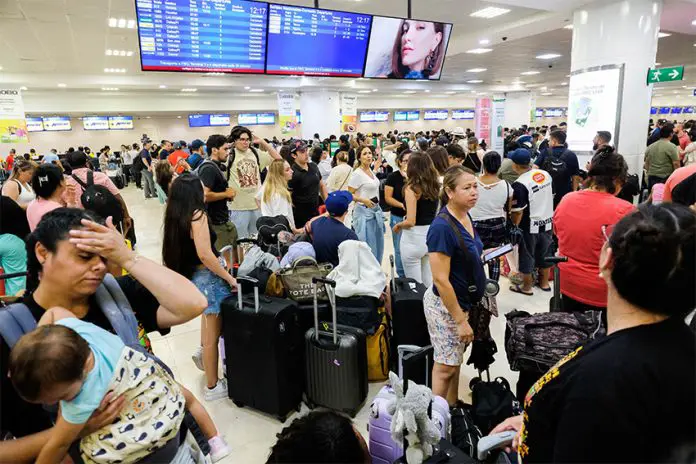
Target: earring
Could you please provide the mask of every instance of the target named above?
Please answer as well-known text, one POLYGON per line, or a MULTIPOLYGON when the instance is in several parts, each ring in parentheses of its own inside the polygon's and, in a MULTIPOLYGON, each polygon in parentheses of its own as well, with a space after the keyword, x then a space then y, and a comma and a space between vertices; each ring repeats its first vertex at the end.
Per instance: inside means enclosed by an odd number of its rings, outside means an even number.
POLYGON ((435 50, 432 50, 428 57, 428 63, 427 68, 428 74, 432 72, 435 65, 436 55, 435 50))

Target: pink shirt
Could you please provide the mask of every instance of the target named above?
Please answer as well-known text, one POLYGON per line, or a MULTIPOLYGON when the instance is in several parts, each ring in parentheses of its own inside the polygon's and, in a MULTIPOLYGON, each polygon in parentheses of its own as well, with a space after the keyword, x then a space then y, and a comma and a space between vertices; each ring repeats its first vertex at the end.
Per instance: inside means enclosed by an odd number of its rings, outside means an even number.
POLYGON ((568 262, 560 264, 561 293, 583 303, 598 307, 607 307, 607 285, 599 276, 599 256, 605 241, 602 231, 602 225, 613 225, 636 208, 632 204, 607 193, 588 190, 568 193, 559 204, 554 214, 553 221, 555 231, 558 238, 560 255, 568 257, 568 262))
MULTIPOLYGON (((94 184, 104 186, 114 195, 120 195, 120 191, 114 184, 106 174, 99 172, 94 172, 93 174, 94 184)), ((76 182, 71 176, 66 178, 66 183, 75 185, 76 189, 76 199, 77 207, 83 208, 81 201, 81 196, 83 192, 81 185, 76 182)), ((90 168, 80 168, 73 170, 72 174, 74 175, 84 182, 87 183, 87 173, 90 168)), ((67 202, 67 189, 65 194, 63 196, 63 200, 67 202)))
POLYGON ((658 183, 653 185, 652 192, 652 203, 656 205, 660 204, 664 201, 663 200, 665 189, 665 184, 663 183, 658 183))
POLYGON ((31 201, 27 207, 26 214, 30 230, 32 233, 44 215, 53 210, 64 206, 57 202, 40 198, 37 197, 35 200, 31 201))
POLYGON ((670 175, 665 184, 663 200, 665 202, 672 202, 672 190, 681 182, 696 172, 696 164, 692 164, 687 166, 680 168, 676 170, 670 175))

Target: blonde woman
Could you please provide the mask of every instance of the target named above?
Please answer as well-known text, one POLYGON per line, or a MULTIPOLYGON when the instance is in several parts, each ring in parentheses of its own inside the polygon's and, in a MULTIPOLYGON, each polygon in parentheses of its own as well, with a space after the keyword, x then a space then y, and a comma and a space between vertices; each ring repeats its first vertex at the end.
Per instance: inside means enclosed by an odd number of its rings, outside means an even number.
POLYGON ((255 198, 257 204, 261 211, 261 216, 276 216, 281 215, 287 218, 294 233, 301 233, 302 230, 296 228, 294 219, 291 195, 288 186, 288 181, 293 177, 293 170, 287 161, 283 160, 274 160, 270 165, 268 169, 268 174, 262 187, 258 192, 255 198))
POLYGON ((2 195, 13 199, 21 208, 26 210, 27 206, 36 198, 36 196, 31 186, 31 182, 36 166, 34 162, 21 159, 15 160, 11 174, 9 178, 2 187, 2 195))

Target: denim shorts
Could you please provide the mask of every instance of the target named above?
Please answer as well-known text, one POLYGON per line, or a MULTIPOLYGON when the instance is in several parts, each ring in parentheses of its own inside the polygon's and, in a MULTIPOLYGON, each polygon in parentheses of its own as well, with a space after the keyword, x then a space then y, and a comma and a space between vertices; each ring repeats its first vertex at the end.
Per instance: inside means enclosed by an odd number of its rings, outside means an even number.
POLYGON ((233 294, 228 283, 205 267, 195 271, 191 279, 193 283, 205 296, 208 302, 208 306, 204 311, 204 315, 216 315, 220 314, 222 301, 233 294))

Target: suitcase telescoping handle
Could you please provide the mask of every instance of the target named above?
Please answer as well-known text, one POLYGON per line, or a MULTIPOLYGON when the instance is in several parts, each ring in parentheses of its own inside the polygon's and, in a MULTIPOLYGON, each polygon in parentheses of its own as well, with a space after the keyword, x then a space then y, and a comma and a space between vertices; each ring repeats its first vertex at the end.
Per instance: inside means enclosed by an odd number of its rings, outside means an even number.
POLYGON ((553 272, 554 280, 554 300, 553 302, 554 306, 552 309, 553 312, 561 312, 560 279, 560 270, 558 264, 563 263, 568 261, 568 258, 563 256, 552 256, 545 259, 546 264, 554 266, 553 272))
POLYGON ((396 291, 395 268, 395 263, 394 256, 390 254, 389 258, 390 264, 391 289, 392 293, 395 293, 396 291))
POLYGON ((318 303, 317 292, 319 283, 323 283, 325 286, 327 294, 332 310, 333 334, 333 342, 335 346, 337 343, 337 313, 335 299, 335 290, 336 282, 330 279, 319 277, 312 277, 313 291, 314 317, 315 333, 316 341, 319 337, 318 303))
POLYGON ((254 288, 254 292, 255 312, 258 313, 260 305, 259 298, 259 281, 254 278, 246 276, 237 277, 238 287, 237 285, 238 302, 238 306, 239 310, 243 310, 243 294, 242 287, 241 283, 242 281, 250 283, 254 288))
POLYGON ((399 377, 404 380, 405 384, 409 381, 404 374, 404 363, 416 363, 425 360, 425 384, 429 385, 430 369, 430 357, 433 356, 434 350, 432 345, 422 347, 414 345, 400 345, 397 347, 398 353, 398 361, 399 377))

